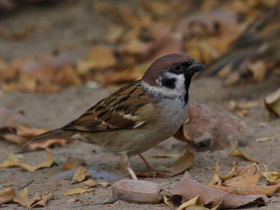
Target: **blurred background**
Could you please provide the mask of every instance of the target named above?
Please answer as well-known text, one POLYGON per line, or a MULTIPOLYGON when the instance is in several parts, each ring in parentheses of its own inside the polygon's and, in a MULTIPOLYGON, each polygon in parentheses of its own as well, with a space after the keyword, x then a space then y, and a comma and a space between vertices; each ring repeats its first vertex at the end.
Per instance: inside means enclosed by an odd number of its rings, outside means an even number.
POLYGON ((113 86, 139 79, 150 63, 162 55, 169 53, 185 53, 197 60, 209 65, 209 70, 205 71, 200 77, 210 76, 221 77, 224 85, 229 86, 238 84, 244 85, 254 82, 261 82, 270 77, 279 77, 280 39, 280 8, 278 0, 215 0, 211 1, 201 0, 178 0, 174 1, 162 0, 149 1, 145 0, 135 0, 131 1, 123 0, 86 0, 82 1, 66 0, 0 0, 0 88, 5 91, 17 91, 50 93, 59 91, 69 86, 86 84, 91 87, 106 86, 113 86))

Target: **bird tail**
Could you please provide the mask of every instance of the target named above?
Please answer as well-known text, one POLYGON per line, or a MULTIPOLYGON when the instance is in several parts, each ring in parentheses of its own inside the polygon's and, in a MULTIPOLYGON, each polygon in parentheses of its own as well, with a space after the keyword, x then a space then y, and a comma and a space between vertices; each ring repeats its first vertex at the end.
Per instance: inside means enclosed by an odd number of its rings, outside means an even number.
POLYGON ((69 131, 65 131, 60 128, 59 128, 57 129, 56 129, 43 133, 32 138, 26 142, 20 145, 16 148, 16 153, 19 153, 25 151, 28 145, 32 144, 30 143, 40 142, 45 141, 43 140, 54 139, 70 139, 73 134, 73 132, 69 131))
POLYGON ((213 62, 199 75, 198 74, 199 79, 201 77, 211 77, 217 75, 223 67, 230 63, 234 62, 241 59, 245 59, 251 56, 256 53, 250 49, 243 49, 241 50, 233 50, 226 53, 219 58, 213 62))

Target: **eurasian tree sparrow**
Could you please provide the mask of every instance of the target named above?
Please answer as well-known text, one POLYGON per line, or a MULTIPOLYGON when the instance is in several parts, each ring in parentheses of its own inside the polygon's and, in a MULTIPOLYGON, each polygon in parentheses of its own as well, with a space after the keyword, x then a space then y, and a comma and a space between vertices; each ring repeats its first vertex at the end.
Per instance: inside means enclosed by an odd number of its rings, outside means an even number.
POLYGON ((181 54, 169 54, 158 59, 150 66, 144 75, 141 80, 133 82, 118 90, 102 100, 88 110, 77 119, 60 128, 46 132, 33 138, 19 148, 22 148, 31 143, 41 141, 48 139, 67 139, 76 140, 98 145, 111 152, 121 156, 121 166, 125 168, 133 179, 138 179, 131 168, 129 158, 130 156, 137 155, 155 146, 162 141, 174 135, 179 128, 184 123, 188 107, 188 101, 189 97, 188 92, 193 74, 205 68, 203 64, 195 62, 192 58, 181 54))

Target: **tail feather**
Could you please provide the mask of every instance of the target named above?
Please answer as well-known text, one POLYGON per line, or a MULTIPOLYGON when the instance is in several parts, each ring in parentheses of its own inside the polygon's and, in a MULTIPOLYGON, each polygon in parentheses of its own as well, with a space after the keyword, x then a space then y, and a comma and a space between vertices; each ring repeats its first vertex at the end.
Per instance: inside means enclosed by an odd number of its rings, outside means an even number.
POLYGON ((60 128, 58 129, 52 130, 41 134, 36 136, 32 138, 26 142, 20 145, 16 148, 16 153, 21 152, 25 151, 25 150, 29 144, 37 142, 41 142, 45 140, 52 139, 70 139, 73 134, 73 132, 69 131, 65 131, 60 128))
POLYGON ((256 53, 251 49, 243 49, 241 50, 236 50, 230 51, 219 58, 210 64, 198 77, 209 77, 217 75, 222 68, 229 63, 235 62, 235 61, 240 59, 244 59, 251 56, 256 53))

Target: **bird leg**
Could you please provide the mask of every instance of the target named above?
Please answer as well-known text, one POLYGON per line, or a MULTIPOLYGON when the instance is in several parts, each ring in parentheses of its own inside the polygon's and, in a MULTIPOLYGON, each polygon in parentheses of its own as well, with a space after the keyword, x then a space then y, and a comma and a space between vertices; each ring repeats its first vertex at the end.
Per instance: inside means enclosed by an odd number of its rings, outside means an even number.
POLYGON ((137 176, 135 174, 130 165, 130 161, 128 155, 126 153, 122 153, 120 156, 120 164, 121 168, 126 170, 129 174, 133 180, 138 180, 137 176))
POLYGON ((165 173, 153 168, 144 157, 142 154, 138 154, 142 161, 144 162, 148 169, 150 169, 153 174, 152 173, 153 177, 168 177, 167 173, 166 175, 165 173))

